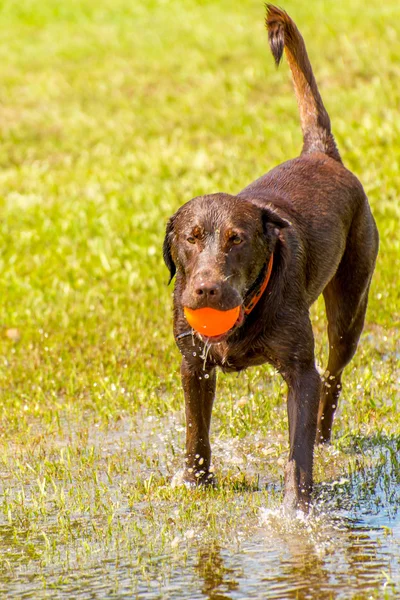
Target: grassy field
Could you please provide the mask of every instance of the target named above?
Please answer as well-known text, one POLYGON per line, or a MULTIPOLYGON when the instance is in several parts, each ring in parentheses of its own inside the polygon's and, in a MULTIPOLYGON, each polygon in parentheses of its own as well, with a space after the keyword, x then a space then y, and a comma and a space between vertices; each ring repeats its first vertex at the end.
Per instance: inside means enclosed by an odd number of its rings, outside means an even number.
MULTIPOLYGON (((198 194, 219 191, 234 193, 275 165, 300 153, 301 135, 296 104, 286 64, 276 71, 263 28, 264 4, 257 0, 234 3, 223 0, 69 0, 63 3, 52 0, 3 0, 0 5, 0 235, 0 570, 0 594, 67 594, 85 587, 77 574, 90 570, 108 597, 154 588, 154 597, 162 597, 165 573, 173 581, 175 569, 191 560, 190 548, 201 543, 210 549, 192 568, 208 594, 209 569, 228 579, 218 546, 238 544, 257 528, 259 508, 280 503, 286 446, 285 386, 268 366, 248 371, 242 377, 220 376, 214 426, 214 458, 221 486, 207 495, 169 487, 169 481, 183 460, 183 402, 178 374, 180 358, 171 333, 171 290, 160 250, 167 218, 185 201, 198 194)), ((400 8, 397 0, 375 3, 318 0, 307 4, 288 0, 282 4, 301 28, 344 163, 362 179, 380 231, 381 245, 361 347, 347 374, 332 449, 317 453, 316 482, 343 480, 350 500, 375 476, 381 477, 383 458, 391 457, 385 500, 393 512, 400 496, 397 450, 400 445, 400 424, 397 410, 400 388, 400 239, 398 228, 400 213, 400 8)), ((313 310, 320 365, 327 356, 323 306, 320 301, 313 310)), ((389 570, 377 580, 377 598, 394 587, 389 570)), ((340 506, 340 492, 333 497, 340 506)))

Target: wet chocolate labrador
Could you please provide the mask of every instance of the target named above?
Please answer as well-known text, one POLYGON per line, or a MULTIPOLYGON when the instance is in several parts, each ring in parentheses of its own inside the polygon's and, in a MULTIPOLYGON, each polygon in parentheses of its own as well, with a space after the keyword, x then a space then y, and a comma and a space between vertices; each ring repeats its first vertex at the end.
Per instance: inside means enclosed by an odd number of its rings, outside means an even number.
POLYGON ((341 388, 342 372, 355 353, 364 322, 370 284, 378 249, 378 232, 363 188, 358 180, 343 164, 331 132, 330 120, 319 93, 301 34, 287 13, 269 4, 266 21, 270 46, 277 65, 284 51, 291 70, 303 132, 303 149, 299 157, 279 165, 237 194, 217 193, 194 198, 181 207, 168 221, 164 246, 164 259, 172 277, 176 274, 174 297, 174 335, 183 357, 181 371, 186 409, 186 449, 185 482, 189 484, 206 484, 213 481, 210 471, 211 451, 209 437, 211 415, 216 385, 216 366, 225 371, 237 371, 267 362, 273 365, 283 377, 288 387, 287 402, 290 450, 285 472, 284 506, 308 511, 313 482, 313 450, 315 442, 328 442, 341 388), (223 311, 241 306, 236 323, 226 334, 208 338, 191 330, 182 308, 196 309, 208 306, 223 311), (329 356, 326 374, 321 380, 315 365, 313 333, 308 310, 322 292, 324 297, 328 322, 329 356))

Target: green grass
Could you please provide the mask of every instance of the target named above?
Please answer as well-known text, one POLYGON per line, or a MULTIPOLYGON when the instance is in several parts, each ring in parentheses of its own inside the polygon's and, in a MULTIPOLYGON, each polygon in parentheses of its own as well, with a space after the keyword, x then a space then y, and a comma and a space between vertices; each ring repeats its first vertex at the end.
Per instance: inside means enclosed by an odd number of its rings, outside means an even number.
MULTIPOLYGON (((248 371, 238 378, 220 375, 214 422, 215 462, 222 488, 207 495, 169 488, 169 481, 181 462, 184 441, 178 353, 172 337, 171 293, 161 251, 165 221, 181 204, 197 194, 224 191, 234 193, 278 163, 299 154, 301 137, 297 108, 286 64, 276 71, 263 29, 264 3, 196 0, 72 0, 63 3, 4 0, 0 5, 0 233, 0 461, 4 536, 1 560, 12 591, 13 572, 30 568, 44 590, 72 577, 73 566, 98 565, 98 555, 117 562, 138 547, 137 564, 132 570, 132 586, 152 575, 150 556, 161 556, 166 543, 173 547, 172 571, 189 549, 192 537, 206 536, 212 550, 217 540, 239 540, 238 516, 248 515, 248 529, 255 528, 258 507, 279 500, 287 441, 284 385, 268 366, 248 371), (231 437, 238 446, 238 462, 232 462, 231 437), (267 492, 253 493, 260 479, 267 492), (165 433, 171 425, 170 414, 179 430, 165 433), (157 451, 159 431, 167 436, 157 451), (142 422, 149 434, 141 435, 142 422), (161 530, 161 540, 152 539, 161 530)), ((346 477, 356 469, 354 459, 370 464, 363 450, 399 438, 400 246, 398 227, 400 212, 400 45, 400 7, 395 0, 380 3, 322 1, 305 5, 288 0, 283 4, 301 28, 345 164, 362 179, 382 236, 380 253, 371 291, 367 321, 359 351, 348 372, 335 430, 334 455, 317 453, 316 481, 346 477)), ((313 307, 319 364, 327 360, 323 304, 313 307)), ((119 578, 106 570, 112 586, 119 578)))

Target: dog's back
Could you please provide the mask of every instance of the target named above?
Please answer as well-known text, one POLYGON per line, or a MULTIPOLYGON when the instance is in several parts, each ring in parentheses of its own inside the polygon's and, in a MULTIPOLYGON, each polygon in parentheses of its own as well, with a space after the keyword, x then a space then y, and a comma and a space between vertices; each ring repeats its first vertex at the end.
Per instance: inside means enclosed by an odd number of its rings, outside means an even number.
POLYGON ((287 13, 273 5, 268 5, 266 23, 271 50, 277 65, 280 63, 284 50, 291 70, 298 105, 303 136, 303 148, 300 156, 279 165, 246 187, 238 195, 261 206, 270 205, 293 224, 304 244, 304 255, 319 257, 319 261, 313 260, 313 268, 305 266, 308 271, 308 300, 310 304, 318 297, 337 270, 345 251, 355 221, 359 222, 358 231, 362 230, 362 236, 370 241, 370 252, 364 258, 372 272, 375 261, 378 237, 376 228, 363 187, 355 175, 348 170, 343 164, 332 133, 330 119, 321 98, 307 53, 304 41, 297 27, 287 13))

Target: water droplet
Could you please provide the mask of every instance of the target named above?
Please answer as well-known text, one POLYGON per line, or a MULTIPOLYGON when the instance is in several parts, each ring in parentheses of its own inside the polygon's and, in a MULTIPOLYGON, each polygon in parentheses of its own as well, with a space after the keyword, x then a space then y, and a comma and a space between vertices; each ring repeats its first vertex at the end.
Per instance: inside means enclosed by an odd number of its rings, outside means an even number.
POLYGON ((199 357, 203 359, 203 371, 204 371, 206 367, 207 358, 211 347, 211 343, 208 341, 206 341, 204 345, 203 352, 203 354, 199 357))

